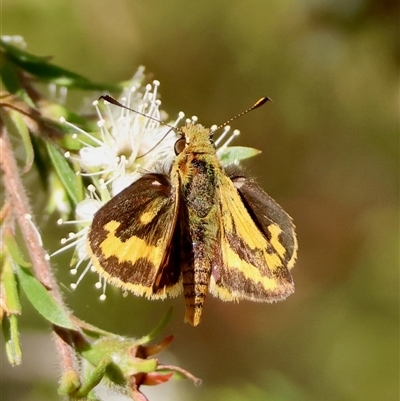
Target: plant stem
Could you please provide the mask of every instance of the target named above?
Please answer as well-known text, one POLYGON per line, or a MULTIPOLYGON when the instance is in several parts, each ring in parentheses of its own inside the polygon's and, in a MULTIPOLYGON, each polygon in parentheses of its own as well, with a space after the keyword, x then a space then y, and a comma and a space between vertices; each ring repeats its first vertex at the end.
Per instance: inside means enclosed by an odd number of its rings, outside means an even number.
MULTIPOLYGON (((58 286, 45 253, 41 240, 40 234, 33 221, 31 208, 21 180, 14 154, 8 137, 8 133, 0 116, 0 165, 3 172, 3 180, 7 199, 12 208, 12 212, 18 223, 28 251, 36 276, 46 287, 54 299, 66 310, 68 310, 63 301, 61 292, 58 286)), ((55 334, 56 347, 61 360, 63 372, 71 371, 72 370, 76 371, 76 361, 74 351, 65 341, 55 334)))

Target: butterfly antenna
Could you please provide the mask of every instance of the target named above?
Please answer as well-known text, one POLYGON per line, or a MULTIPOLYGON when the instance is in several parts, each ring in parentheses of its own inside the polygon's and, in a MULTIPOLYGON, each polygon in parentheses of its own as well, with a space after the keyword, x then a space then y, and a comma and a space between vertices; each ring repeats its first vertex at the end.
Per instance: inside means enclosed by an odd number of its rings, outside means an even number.
POLYGON ((150 116, 146 114, 130 108, 124 105, 111 96, 107 95, 102 95, 98 100, 102 99, 112 104, 128 110, 132 112, 136 113, 161 124, 170 128, 158 142, 149 150, 145 153, 141 155, 137 156, 137 158, 140 158, 145 156, 148 154, 160 144, 172 130, 176 131, 180 131, 180 129, 151 116, 150 116))
POLYGON ((111 96, 107 95, 104 95, 100 96, 99 100, 102 99, 112 104, 116 105, 120 107, 148 118, 159 123, 163 125, 171 128, 175 130, 175 129, 179 129, 154 117, 150 116, 146 114, 130 108, 124 105, 111 96))
POLYGON ((262 97, 254 104, 249 108, 245 110, 237 115, 231 118, 222 124, 218 126, 212 131, 213 133, 218 130, 226 126, 231 123, 231 122, 244 115, 253 110, 258 108, 264 104, 269 101, 273 101, 270 98, 266 97, 262 97))

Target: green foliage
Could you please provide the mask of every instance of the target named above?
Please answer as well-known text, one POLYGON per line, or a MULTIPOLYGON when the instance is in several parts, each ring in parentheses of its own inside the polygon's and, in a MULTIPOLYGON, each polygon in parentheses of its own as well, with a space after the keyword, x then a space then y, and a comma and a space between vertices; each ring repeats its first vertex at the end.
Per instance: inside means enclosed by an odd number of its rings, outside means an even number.
POLYGON ((63 155, 49 142, 46 143, 49 155, 55 169, 61 181, 69 195, 74 205, 78 205, 76 204, 83 199, 83 190, 81 177, 76 175, 68 163, 63 155))
POLYGON ((18 88, 17 81, 18 71, 11 72, 12 67, 9 64, 31 74, 41 80, 61 86, 77 89, 107 91, 121 91, 122 85, 115 85, 96 83, 80 75, 58 66, 51 63, 48 57, 40 57, 33 55, 21 49, 0 38, 0 49, 4 62, 7 63, 7 67, 2 77, 3 82, 8 90, 12 93, 18 92, 18 88))
POLYGON ((248 147, 238 146, 231 146, 229 147, 223 148, 221 152, 218 152, 218 155, 222 163, 226 165, 242 160, 254 157, 262 152, 260 150, 248 147))
POLYGON ((49 322, 55 325, 69 329, 75 329, 75 326, 67 313, 52 297, 46 288, 35 278, 30 270, 21 266, 16 266, 15 269, 17 273, 21 287, 27 297, 36 310, 49 322))

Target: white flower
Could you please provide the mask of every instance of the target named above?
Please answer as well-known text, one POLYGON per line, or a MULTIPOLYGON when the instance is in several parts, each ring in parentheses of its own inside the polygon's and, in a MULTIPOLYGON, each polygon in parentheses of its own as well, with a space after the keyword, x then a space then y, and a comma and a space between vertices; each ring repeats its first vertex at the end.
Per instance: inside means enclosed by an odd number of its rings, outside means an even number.
MULTIPOLYGON (((166 114, 160 110, 161 102, 157 97, 159 82, 155 81, 142 88, 143 74, 143 68, 140 68, 131 81, 131 85, 123 93, 120 102, 135 111, 130 110, 106 103, 106 112, 105 117, 100 109, 98 100, 93 103, 99 118, 98 123, 99 131, 98 135, 88 133, 62 119, 60 120, 69 125, 85 139, 78 139, 78 134, 73 136, 83 144, 78 156, 72 156, 70 152, 66 152, 65 156, 78 162, 81 168, 80 174, 90 177, 94 183, 88 186, 86 199, 78 204, 75 211, 76 220, 70 221, 59 220, 59 224, 76 224, 80 229, 76 233, 71 232, 68 237, 61 240, 62 247, 50 256, 54 256, 68 249, 74 248, 74 265, 70 272, 75 275, 83 268, 82 272, 75 283, 71 284, 71 288, 75 289, 87 272, 94 268, 87 250, 87 237, 94 214, 110 199, 142 176, 144 171, 149 171, 155 163, 172 162, 174 155, 174 144, 177 138, 172 127, 176 127, 183 116, 183 112, 172 124, 163 125, 161 121, 166 119, 166 114)), ((103 287, 102 299, 105 298, 105 282, 100 280, 95 287, 103 287)))
MULTIPOLYGON (((106 103, 108 116, 104 117, 97 100, 93 103, 99 117, 98 126, 101 134, 97 137, 75 127, 80 133, 87 137, 89 141, 84 141, 77 160, 80 164, 84 175, 102 177, 107 185, 112 184, 110 192, 114 196, 141 176, 137 171, 149 169, 154 163, 164 159, 173 159, 173 146, 177 138, 175 132, 170 126, 166 126, 161 123, 161 119, 165 114, 160 109, 161 101, 157 99, 158 81, 154 81, 153 85, 147 84, 143 91, 135 79, 136 85, 132 85, 126 92, 127 96, 120 98, 121 103, 142 114, 106 103)), ((177 120, 171 124, 175 128, 184 115, 180 114, 177 120)))

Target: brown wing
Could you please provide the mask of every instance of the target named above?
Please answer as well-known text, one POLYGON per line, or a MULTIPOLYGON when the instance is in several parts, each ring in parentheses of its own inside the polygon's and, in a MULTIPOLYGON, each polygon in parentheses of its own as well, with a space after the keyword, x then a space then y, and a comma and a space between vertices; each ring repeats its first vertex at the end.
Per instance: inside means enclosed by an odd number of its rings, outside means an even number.
POLYGON ((175 233, 178 208, 178 201, 177 192, 166 176, 159 174, 147 174, 114 197, 95 214, 88 237, 88 247, 95 269, 109 282, 132 292, 137 295, 144 295, 150 298, 161 298, 178 295, 182 288, 179 259, 179 232, 175 233))
POLYGON ((295 257, 296 242, 290 217, 254 182, 243 177, 236 177, 231 180, 225 174, 221 179, 220 199, 221 209, 220 229, 221 235, 221 251, 215 261, 211 279, 210 292, 223 300, 230 301, 245 299, 262 302, 271 302, 284 299, 294 291, 294 287, 289 268, 293 265, 295 257), (282 241, 282 233, 285 233, 285 241, 282 241))
POLYGON ((291 217, 252 179, 241 176, 230 177, 234 185, 237 189, 246 208, 257 225, 267 238, 271 241, 272 239, 270 231, 272 225, 279 227, 278 241, 284 247, 283 263, 289 270, 294 266, 297 255, 297 241, 294 224, 291 217))

